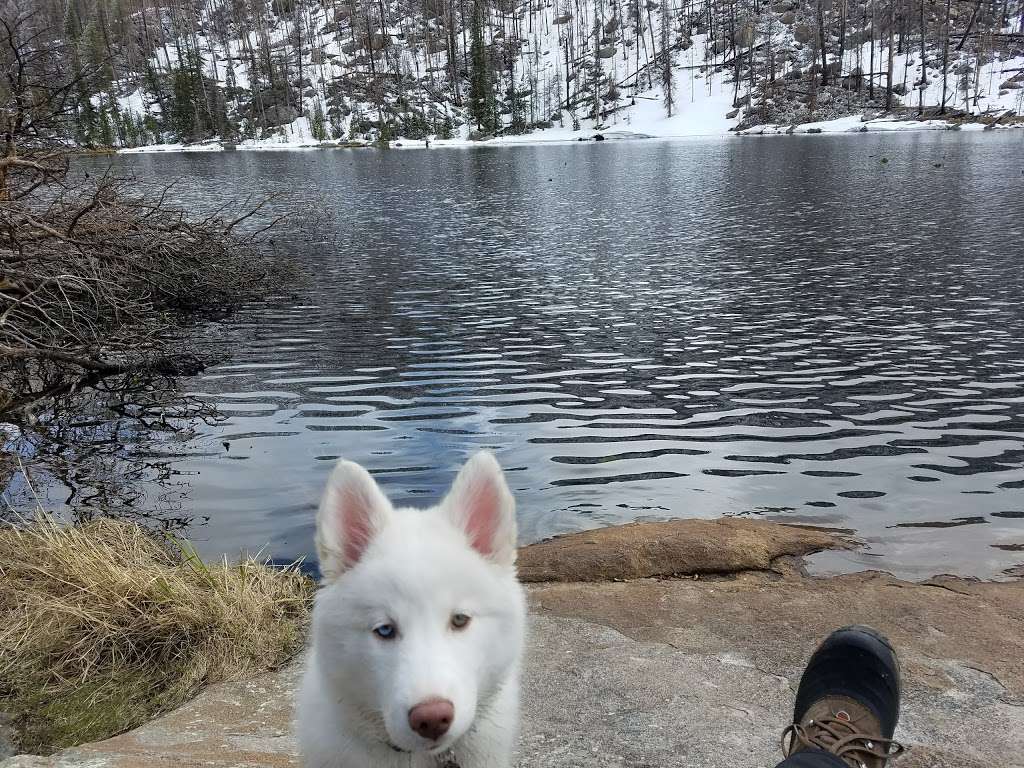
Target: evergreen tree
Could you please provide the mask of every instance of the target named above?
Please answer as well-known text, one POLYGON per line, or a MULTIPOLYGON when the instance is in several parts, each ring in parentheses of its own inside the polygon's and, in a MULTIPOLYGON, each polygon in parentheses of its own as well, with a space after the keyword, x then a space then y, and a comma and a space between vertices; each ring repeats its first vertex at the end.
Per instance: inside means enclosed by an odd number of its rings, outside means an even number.
POLYGON ((77 5, 74 3, 67 3, 64 21, 64 34, 69 42, 76 42, 80 37, 82 30, 81 22, 78 13, 77 5))
POLYGON ((517 55, 507 55, 508 80, 509 84, 506 94, 506 104, 511 116, 508 132, 515 135, 519 135, 527 132, 526 112, 527 108, 525 101, 529 91, 520 91, 516 89, 515 63, 517 55))
POLYGON ((195 95, 192 71, 188 67, 180 66, 174 69, 172 76, 172 94, 168 126, 178 139, 183 141, 192 139, 196 120, 195 95))
POLYGON ((387 120, 380 118, 378 124, 377 145, 381 148, 389 148, 393 136, 390 124, 387 120))
POLYGON ((317 99, 315 106, 313 115, 310 122, 310 128, 313 138, 318 141, 327 141, 328 135, 325 118, 321 104, 317 99))
POLYGON ((497 122, 492 81, 483 29, 483 0, 474 0, 471 28, 470 97, 470 113, 480 131, 489 134, 496 133, 497 122))
POLYGON ((228 118, 226 101, 221 88, 202 74, 200 56, 194 51, 189 51, 178 65, 172 69, 172 85, 166 122, 168 127, 179 141, 189 141, 218 134, 226 138, 233 137, 238 130, 228 118))
POLYGON ((98 125, 98 118, 96 110, 91 98, 87 93, 80 91, 78 102, 77 117, 77 142, 84 146, 91 146, 95 141, 98 125))
POLYGON ((454 126, 450 115, 446 114, 444 119, 437 130, 437 138, 446 140, 454 137, 454 126))
POLYGON ((139 146, 142 142, 140 135, 139 126, 132 112, 129 111, 122 114, 121 119, 121 131, 124 136, 124 145, 131 147, 139 146))
POLYGON ((662 86, 664 103, 668 117, 672 117, 674 104, 673 79, 671 48, 671 17, 668 0, 661 0, 661 49, 659 53, 659 62, 660 78, 662 86))
POLYGON ((592 101, 591 116, 595 124, 595 129, 601 122, 601 88, 603 77, 603 72, 600 55, 602 27, 596 5, 595 7, 593 33, 593 39, 594 53, 591 65, 591 82, 590 86, 592 101))
POLYGON ((150 135, 153 139, 154 143, 160 143, 162 137, 159 124, 155 117, 151 113, 147 113, 143 118, 140 130, 140 137, 143 143, 148 143, 150 135))
POLYGON ((91 85, 94 93, 102 91, 110 92, 113 76, 113 71, 110 59, 107 54, 103 33, 96 21, 91 21, 82 34, 81 45, 83 49, 82 58, 86 63, 92 76, 92 81, 91 85))
POLYGON ((99 126, 98 139, 102 147, 108 148, 115 146, 115 138, 112 123, 109 112, 106 108, 99 109, 99 126))
POLYGON ((206 89, 210 103, 207 111, 213 122, 209 128, 223 140, 232 141, 238 136, 238 126, 229 116, 227 108, 227 102, 222 88, 215 83, 209 82, 206 89))
POLYGON ((525 99, 527 92, 516 90, 514 80, 511 80, 506 95, 506 100, 510 110, 511 116, 511 121, 507 132, 516 135, 527 133, 528 127, 525 117, 525 99))

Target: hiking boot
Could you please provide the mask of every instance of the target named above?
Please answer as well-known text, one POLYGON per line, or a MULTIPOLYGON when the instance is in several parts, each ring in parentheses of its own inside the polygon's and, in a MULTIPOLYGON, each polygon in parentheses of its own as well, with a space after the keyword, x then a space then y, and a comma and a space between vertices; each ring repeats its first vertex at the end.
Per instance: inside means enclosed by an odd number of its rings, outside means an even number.
POLYGON ((785 731, 781 740, 785 756, 807 750, 821 750, 834 755, 852 768, 884 768, 886 762, 904 752, 904 747, 892 740, 899 714, 900 678, 898 661, 889 641, 873 629, 862 626, 851 626, 833 632, 814 652, 802 676, 797 695, 792 724, 785 731))

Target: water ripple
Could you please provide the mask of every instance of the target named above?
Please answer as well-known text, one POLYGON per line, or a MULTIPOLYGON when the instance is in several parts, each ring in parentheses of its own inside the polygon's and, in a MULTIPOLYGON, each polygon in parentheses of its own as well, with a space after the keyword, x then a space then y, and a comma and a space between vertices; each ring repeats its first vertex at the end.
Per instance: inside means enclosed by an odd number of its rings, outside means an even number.
POLYGON ((311 508, 335 456, 364 462, 400 503, 436 500, 467 453, 485 446, 498 452, 517 494, 523 539, 643 517, 755 514, 853 527, 873 545, 860 562, 916 575, 942 569, 990 576, 1021 557, 988 544, 1024 539, 1024 244, 1008 234, 1024 216, 1019 138, 922 134, 908 137, 865 136, 784 140, 391 153, 224 154, 197 166, 174 156, 124 159, 138 172, 163 177, 190 172, 195 205, 260 191, 280 191, 296 210, 322 202, 331 212, 327 235, 298 227, 281 233, 316 275, 310 287, 234 318, 235 358, 204 373, 191 387, 217 402, 229 420, 173 447, 173 460, 191 484, 188 504, 210 516, 205 547, 217 551, 270 542, 276 557, 311 552, 311 508), (553 164, 560 168, 560 184, 545 183, 553 164), (888 167, 869 159, 884 150, 888 167), (943 156, 941 178, 930 161, 943 156))

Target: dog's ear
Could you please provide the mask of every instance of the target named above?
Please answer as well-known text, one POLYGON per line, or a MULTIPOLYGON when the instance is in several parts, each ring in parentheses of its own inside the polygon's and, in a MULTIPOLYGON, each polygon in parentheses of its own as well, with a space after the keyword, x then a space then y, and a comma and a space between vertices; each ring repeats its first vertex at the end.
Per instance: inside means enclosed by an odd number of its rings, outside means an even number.
POLYGON ((490 452, 482 451, 472 456, 459 473, 451 489, 441 505, 441 509, 456 526, 465 532, 473 548, 489 559, 501 565, 513 565, 516 558, 517 530, 515 512, 515 501, 505 481, 504 475, 495 457, 490 452))
POLYGON ((370 474, 358 464, 341 459, 333 471, 328 483, 318 511, 316 542, 322 572, 326 581, 332 581, 359 561, 372 539, 391 518, 392 506, 370 474))

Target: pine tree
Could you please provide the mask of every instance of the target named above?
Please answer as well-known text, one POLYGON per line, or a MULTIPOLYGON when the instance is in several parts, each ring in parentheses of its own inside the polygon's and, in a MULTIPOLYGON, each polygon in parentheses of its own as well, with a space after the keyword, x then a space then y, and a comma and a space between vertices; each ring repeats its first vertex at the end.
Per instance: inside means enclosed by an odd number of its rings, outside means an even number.
POLYGON ((140 131, 140 137, 143 143, 148 143, 150 135, 155 143, 160 143, 163 139, 159 123, 151 113, 147 113, 143 119, 140 131))
POLYGON ((328 137, 326 122, 321 103, 318 99, 315 106, 313 115, 310 122, 310 130, 313 138, 318 141, 325 141, 328 137))
POLYGON ((71 68, 77 83, 75 91, 75 139, 79 145, 90 146, 94 141, 97 125, 97 117, 88 80, 83 73, 77 47, 73 44, 70 48, 71 62, 71 68))
POLYGON ((603 75, 600 55, 602 27, 596 5, 595 7, 593 34, 594 55, 591 70, 591 84, 592 106, 591 115, 595 124, 595 129, 601 122, 601 95, 603 75))
POLYGON ((97 132, 97 113, 91 98, 86 92, 80 92, 78 101, 77 120, 77 134, 76 139, 82 146, 90 146, 94 143, 97 132))
POLYGON ((452 139, 454 135, 454 126, 450 115, 446 114, 437 131, 437 138, 445 140, 452 139))
POLYGON ((139 125, 133 113, 128 111, 121 115, 121 130, 125 138, 125 145, 131 147, 135 147, 143 143, 140 139, 139 125))
POLYGON ((528 128, 525 116, 525 102, 526 92, 518 91, 515 86, 514 74, 510 65, 509 82, 509 86, 506 95, 506 103, 508 104, 511 115, 511 121, 508 130, 510 134, 518 135, 526 133, 528 128))
POLYGON ((115 146, 115 138, 109 112, 106 108, 101 108, 99 112, 99 126, 98 139, 102 147, 108 148, 115 146))
POLYGON ((378 134, 376 143, 379 148, 389 148, 393 136, 390 124, 387 120, 381 118, 378 123, 378 134))
POLYGON ((672 60, 671 51, 671 17, 668 0, 661 0, 661 49, 659 55, 659 64, 660 76, 663 92, 664 103, 668 117, 672 117, 674 104, 672 60))
POLYGON ((470 77, 470 113, 479 130, 487 134, 495 133, 497 126, 492 81, 483 29, 483 0, 473 0, 473 11, 471 29, 471 54, 470 77))
POLYGON ((172 96, 168 127, 175 135, 178 140, 187 140, 193 137, 196 113, 192 71, 187 67, 180 66, 174 69, 172 77, 172 96))

